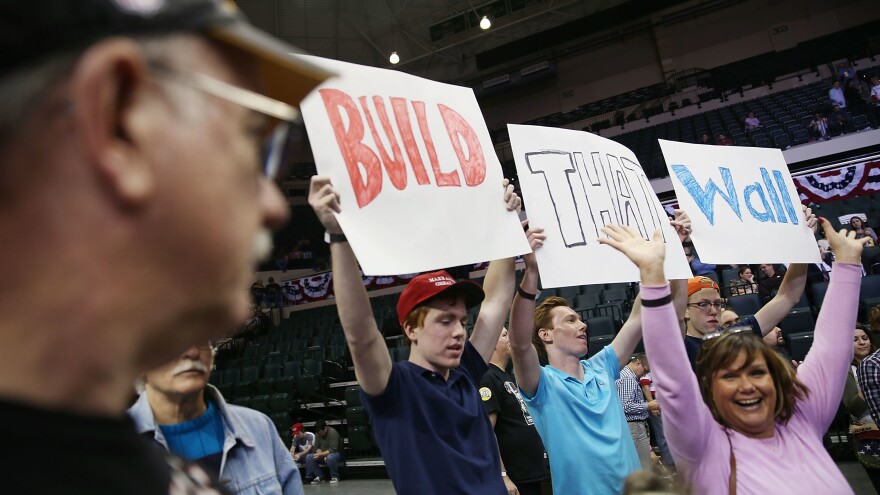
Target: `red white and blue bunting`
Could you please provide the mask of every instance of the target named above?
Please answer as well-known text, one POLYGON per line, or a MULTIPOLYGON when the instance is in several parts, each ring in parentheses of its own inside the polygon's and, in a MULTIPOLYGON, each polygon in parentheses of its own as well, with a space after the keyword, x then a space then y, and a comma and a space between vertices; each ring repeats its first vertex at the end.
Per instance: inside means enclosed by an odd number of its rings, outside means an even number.
MULTIPOLYGON (((285 306, 304 304, 333 298, 332 271, 319 274, 285 281, 281 283, 285 306)), ((372 291, 406 284, 418 274, 409 274, 386 276, 362 276, 363 284, 368 291, 372 291)), ((470 271, 485 270, 488 266, 488 262, 475 264, 470 271)))
POLYGON ((792 178, 798 190, 801 201, 806 204, 815 203, 823 203, 874 193, 880 191, 880 161, 876 161, 843 166, 839 168, 792 178))

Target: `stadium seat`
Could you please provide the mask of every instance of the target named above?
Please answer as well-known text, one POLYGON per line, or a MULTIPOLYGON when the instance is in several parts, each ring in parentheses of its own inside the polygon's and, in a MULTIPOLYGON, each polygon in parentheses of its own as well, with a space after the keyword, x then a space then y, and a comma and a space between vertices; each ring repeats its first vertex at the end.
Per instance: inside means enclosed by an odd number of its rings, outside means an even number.
POLYGON ((241 370, 241 375, 239 380, 235 385, 233 391, 235 396, 243 396, 250 395, 254 385, 259 379, 259 368, 255 365, 251 366, 244 366, 241 370))
POLYGON ((600 293, 588 293, 586 294, 580 294, 574 298, 573 308, 577 310, 581 310, 591 308, 600 305, 600 293))
POLYGON ((296 381, 301 373, 300 363, 293 360, 289 360, 284 363, 281 376, 274 381, 273 390, 276 392, 293 392, 296 388, 296 381))
POLYGON ((810 288, 813 304, 816 311, 821 307, 826 293, 828 288, 828 282, 818 282, 812 284, 810 288))
POLYGON ((606 289, 602 291, 601 300, 604 303, 621 303, 627 300, 627 293, 626 289, 618 288, 611 289, 606 289))
POLYGON ((362 406, 350 406, 346 408, 345 417, 346 415, 346 422, 349 427, 353 425, 369 425, 369 420, 366 411, 362 406))
POLYGON ((349 453, 349 458, 370 457, 377 455, 377 448, 369 427, 365 425, 354 425, 348 426, 347 433, 349 453))
POLYGON ((352 386, 346 387, 344 395, 344 399, 348 407, 355 406, 361 406, 360 387, 356 385, 352 386))
POLYGON ((875 305, 880 301, 880 275, 868 275, 861 278, 860 301, 862 306, 867 307, 875 305))
POLYGON ((808 332, 811 333, 814 331, 815 323, 811 310, 807 308, 802 308, 798 309, 794 309, 780 322, 779 327, 783 330, 781 331, 788 341, 789 335, 808 332))
POLYGON ((268 398, 268 402, 269 410, 274 413, 283 412, 290 412, 294 405, 295 404, 294 395, 290 393, 283 392, 281 393, 275 393, 268 398))
POLYGON ((600 351, 607 345, 611 343, 614 339, 614 335, 601 335, 596 337, 590 336, 588 339, 588 356, 591 357, 600 351))
POLYGON ((589 337, 611 336, 613 337, 616 333, 616 328, 614 320, 611 316, 599 316, 586 319, 587 327, 587 333, 589 337))
POLYGON ((281 377, 282 372, 282 368, 280 364, 274 362, 270 362, 262 365, 262 378, 258 381, 256 383, 254 387, 256 395, 269 395, 273 390, 275 380, 281 377))
POLYGON ((264 414, 268 414, 270 410, 269 405, 269 395, 260 395, 258 396, 254 396, 251 400, 249 406, 251 408, 264 413, 264 414))
POLYGON ((574 300, 574 298, 580 294, 580 286, 573 286, 569 287, 564 287, 558 288, 558 295, 564 298, 570 302, 574 300))
POLYGON ((812 344, 814 335, 813 332, 805 332, 803 333, 798 333, 789 335, 787 341, 792 359, 796 361, 803 361, 807 354, 812 344))
POLYGON ((757 312, 762 306, 760 295, 755 293, 748 294, 731 297, 727 299, 730 308, 739 315, 742 316, 758 313, 757 312))

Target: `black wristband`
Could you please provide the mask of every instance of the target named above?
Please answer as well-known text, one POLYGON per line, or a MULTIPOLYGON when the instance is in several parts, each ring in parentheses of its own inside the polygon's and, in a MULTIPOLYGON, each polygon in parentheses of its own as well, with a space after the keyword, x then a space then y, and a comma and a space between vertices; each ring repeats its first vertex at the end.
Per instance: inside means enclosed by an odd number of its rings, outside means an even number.
POLYGON ((658 299, 648 300, 642 299, 641 303, 643 307, 657 307, 662 306, 671 302, 672 302, 672 298, 671 294, 658 299))
POLYGON ((521 297, 525 299, 534 301, 537 297, 537 294, 528 292, 523 289, 518 284, 517 289, 517 294, 521 297))
POLYGON ((327 232, 329 233, 325 233, 325 241, 329 244, 343 242, 347 242, 347 238, 346 238, 345 234, 336 234, 327 232))

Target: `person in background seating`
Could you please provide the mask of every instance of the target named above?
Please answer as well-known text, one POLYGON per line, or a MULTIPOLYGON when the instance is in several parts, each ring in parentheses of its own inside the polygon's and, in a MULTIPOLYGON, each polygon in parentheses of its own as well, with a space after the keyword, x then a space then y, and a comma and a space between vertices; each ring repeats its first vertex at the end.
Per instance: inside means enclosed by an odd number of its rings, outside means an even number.
POLYGON ((305 456, 314 450, 315 442, 315 433, 305 431, 302 423, 295 423, 291 429, 291 443, 290 452, 295 463, 299 463, 305 456))
POLYGON ((339 466, 343 458, 341 437, 337 430, 327 425, 325 420, 319 419, 315 425, 315 446, 314 451, 306 454, 306 480, 312 484, 317 484, 321 482, 323 473, 319 464, 323 461, 327 466, 330 472, 330 483, 334 484, 339 482, 339 466))
POLYGON ((859 365, 869 356, 876 352, 877 348, 869 339, 867 328, 860 324, 856 324, 853 342, 853 358, 847 378, 842 399, 842 404, 851 417, 850 433, 854 440, 854 448, 857 456, 877 492, 880 493, 880 439, 880 433, 866 401, 865 396, 859 387, 859 365))
POLYGON ((857 240, 864 237, 869 237, 870 239, 866 246, 873 246, 877 245, 877 235, 873 229, 865 225, 865 221, 857 215, 850 218, 850 227, 855 232, 857 240))

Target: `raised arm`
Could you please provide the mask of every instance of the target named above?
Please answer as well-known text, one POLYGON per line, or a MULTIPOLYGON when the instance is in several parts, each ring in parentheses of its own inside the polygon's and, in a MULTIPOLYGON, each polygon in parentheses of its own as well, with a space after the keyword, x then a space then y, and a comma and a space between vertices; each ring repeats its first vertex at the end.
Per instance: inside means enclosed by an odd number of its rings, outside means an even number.
POLYGON ((639 267, 642 287, 644 338, 646 350, 651 360, 651 368, 664 418, 664 430, 674 456, 690 463, 699 462, 708 445, 714 421, 708 409, 702 401, 696 377, 692 372, 681 337, 679 321, 664 271, 665 248, 658 230, 655 234, 653 241, 647 241, 629 227, 612 225, 602 229, 609 237, 599 239, 600 243, 607 244, 624 253, 639 267))
POLYGON ((620 369, 626 366, 638 343, 642 338, 641 296, 638 296, 635 301, 629 317, 610 344, 617 357, 620 369))
MULTIPOLYGON (((540 365, 537 352, 531 340, 533 331, 534 323, 535 299, 523 297, 519 291, 529 294, 537 294, 538 286, 538 271, 537 262, 533 252, 524 256, 525 269, 520 288, 514 296, 511 311, 509 329, 509 338, 515 374, 519 388, 524 392, 527 397, 534 397, 540 378, 540 365)), ((532 250, 539 248, 543 243, 545 236, 541 228, 531 228, 527 232, 532 250)))
MULTIPOLYGON (((762 335, 766 335, 783 320, 800 300, 805 290, 807 274, 807 264, 790 264, 776 295, 761 308, 755 315, 761 329, 762 335)), ((816 217, 808 207, 801 205, 806 219, 806 224, 815 235, 818 223, 816 217)))
POLYGON ((485 297, 480 307, 480 311, 470 338, 470 342, 487 363, 491 358, 509 310, 515 281, 515 267, 513 258, 494 260, 490 262, 483 286, 485 297))
POLYGON ((855 233, 842 229, 838 234, 825 218, 819 220, 838 259, 832 269, 828 290, 818 317, 814 335, 814 341, 803 363, 798 367, 797 376, 810 389, 810 394, 798 404, 812 419, 811 423, 822 435, 836 412, 841 398, 846 377, 853 354, 853 337, 857 315, 861 276, 861 251, 868 238, 855 239, 855 233))
MULTIPOLYGON (((515 282, 515 275, 514 258, 495 260, 490 263, 483 287, 485 293, 485 297, 481 305, 479 314, 470 338, 470 342, 483 358, 486 363, 490 360, 495 348, 510 307, 512 294, 515 282)), ((508 211, 514 211, 521 207, 521 200, 514 192, 514 187, 506 178, 503 183, 504 189, 504 198, 508 211)))
MULTIPOLYGON (((376 324, 354 252, 348 242, 331 242, 330 248, 334 289, 337 310, 354 364, 356 379, 365 393, 375 396, 385 391, 392 368, 392 363, 385 341, 376 324)), ((342 231, 334 215, 340 211, 339 197, 328 178, 324 176, 313 176, 310 185, 309 202, 327 232, 331 234, 341 234, 342 231)))
MULTIPOLYGON (((638 296, 634 302, 630 315, 611 344, 617 356, 620 369, 625 366, 638 343, 642 338, 642 327, 641 296, 638 296)), ((670 219, 670 223, 676 231, 680 241, 684 241, 689 237, 691 230, 691 221, 685 210, 675 209, 674 218, 670 219)), ((673 293, 677 295, 685 294, 684 300, 678 297, 675 301, 684 303, 674 305, 682 323, 681 327, 684 332, 684 310, 686 306, 686 284, 682 290, 680 285, 674 282, 673 293)))

